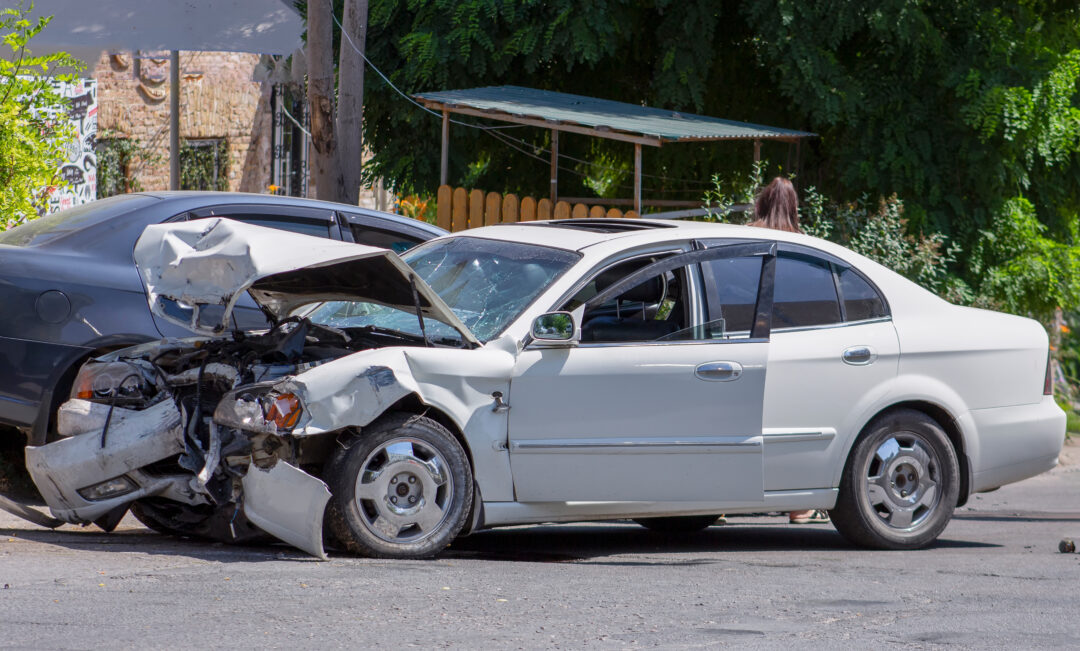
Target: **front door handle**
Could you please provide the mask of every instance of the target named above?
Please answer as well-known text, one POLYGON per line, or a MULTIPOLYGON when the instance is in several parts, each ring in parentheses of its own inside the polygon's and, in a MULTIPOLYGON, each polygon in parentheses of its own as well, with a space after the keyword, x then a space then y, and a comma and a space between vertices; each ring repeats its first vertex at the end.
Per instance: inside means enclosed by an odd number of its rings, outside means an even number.
POLYGON ((848 348, 843 351, 842 358, 844 362, 850 365, 868 365, 873 363, 876 359, 877 355, 873 348, 864 345, 862 346, 853 346, 848 348))
POLYGON ((731 361, 718 361, 700 364, 695 369, 695 375, 700 379, 708 381, 731 381, 736 380, 742 375, 743 367, 739 363, 731 361))

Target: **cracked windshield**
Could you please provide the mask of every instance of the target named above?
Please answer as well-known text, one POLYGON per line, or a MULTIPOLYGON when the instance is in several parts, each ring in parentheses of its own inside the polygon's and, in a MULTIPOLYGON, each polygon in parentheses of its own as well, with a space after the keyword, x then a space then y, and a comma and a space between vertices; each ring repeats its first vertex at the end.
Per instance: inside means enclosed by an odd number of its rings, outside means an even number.
MULTIPOLYGON (((434 290, 480 341, 489 341, 500 333, 556 278, 579 259, 576 253, 541 246, 469 237, 457 237, 422 245, 401 256, 434 290)), ((378 326, 417 336, 422 335, 416 313, 364 301, 335 301, 324 304, 309 316, 312 321, 338 327, 378 326)), ((461 342, 460 334, 450 325, 425 317, 424 329, 428 338, 435 343, 454 345, 461 342)))

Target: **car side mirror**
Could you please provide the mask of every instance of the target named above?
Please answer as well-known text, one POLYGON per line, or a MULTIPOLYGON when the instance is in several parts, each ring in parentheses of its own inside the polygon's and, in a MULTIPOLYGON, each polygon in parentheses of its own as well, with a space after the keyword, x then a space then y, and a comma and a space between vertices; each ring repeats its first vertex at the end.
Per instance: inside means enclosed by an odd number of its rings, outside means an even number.
POLYGON ((572 314, 568 312, 551 312, 539 316, 532 322, 531 333, 535 344, 548 347, 574 346, 577 342, 577 330, 575 320, 572 314))

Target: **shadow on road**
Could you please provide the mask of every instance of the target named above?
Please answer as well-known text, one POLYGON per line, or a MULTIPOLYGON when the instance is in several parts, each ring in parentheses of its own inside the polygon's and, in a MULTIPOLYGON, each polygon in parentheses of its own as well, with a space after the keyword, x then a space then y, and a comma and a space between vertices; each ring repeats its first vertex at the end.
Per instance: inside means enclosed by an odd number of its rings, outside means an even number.
MULTIPOLYGON (((443 555, 449 557, 532 562, 573 562, 605 556, 663 553, 668 554, 692 554, 706 552, 755 552, 785 550, 812 551, 849 551, 858 549, 849 543, 830 526, 816 526, 776 524, 759 524, 715 526, 694 534, 665 535, 650 531, 633 524, 618 525, 596 524, 552 525, 484 531, 456 541, 443 555)), ((930 548, 982 548, 999 546, 980 542, 949 540, 939 540, 930 548)), ((700 564, 712 561, 696 559, 660 561, 611 561, 613 565, 700 564)))
MULTIPOLYGON (((601 557, 664 554, 666 559, 611 559, 600 563, 621 566, 709 564, 718 560, 692 557, 701 553, 735 553, 789 550, 798 551, 853 551, 858 550, 830 527, 756 523, 717 526, 692 534, 670 535, 659 534, 630 523, 597 523, 535 526, 483 531, 454 542, 440 557, 478 560, 555 563, 587 561, 601 557)), ((1 530, 22 539, 76 550, 131 552, 157 556, 179 556, 225 563, 285 560, 316 561, 301 551, 281 544, 231 545, 209 541, 173 537, 139 529, 126 530, 108 534, 89 527, 83 530, 68 528, 52 531, 33 528, 1 530)), ((954 540, 938 540, 930 549, 999 547, 988 543, 954 540)))

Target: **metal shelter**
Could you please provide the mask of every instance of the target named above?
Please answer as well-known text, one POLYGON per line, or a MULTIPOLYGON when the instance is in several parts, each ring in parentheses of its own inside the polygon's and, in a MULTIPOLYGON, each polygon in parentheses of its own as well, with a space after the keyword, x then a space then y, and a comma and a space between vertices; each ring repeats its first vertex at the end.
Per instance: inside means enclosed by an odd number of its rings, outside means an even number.
POLYGON ((641 175, 642 145, 658 147, 665 143, 724 141, 754 141, 754 161, 760 160, 760 145, 763 140, 784 141, 798 146, 802 139, 817 135, 812 133, 649 107, 585 96, 514 86, 498 86, 417 94, 413 97, 425 106, 442 114, 441 184, 448 184, 448 162, 450 114, 454 113, 551 130, 551 201, 557 202, 558 138, 561 131, 634 143, 634 210, 641 212, 641 175))

